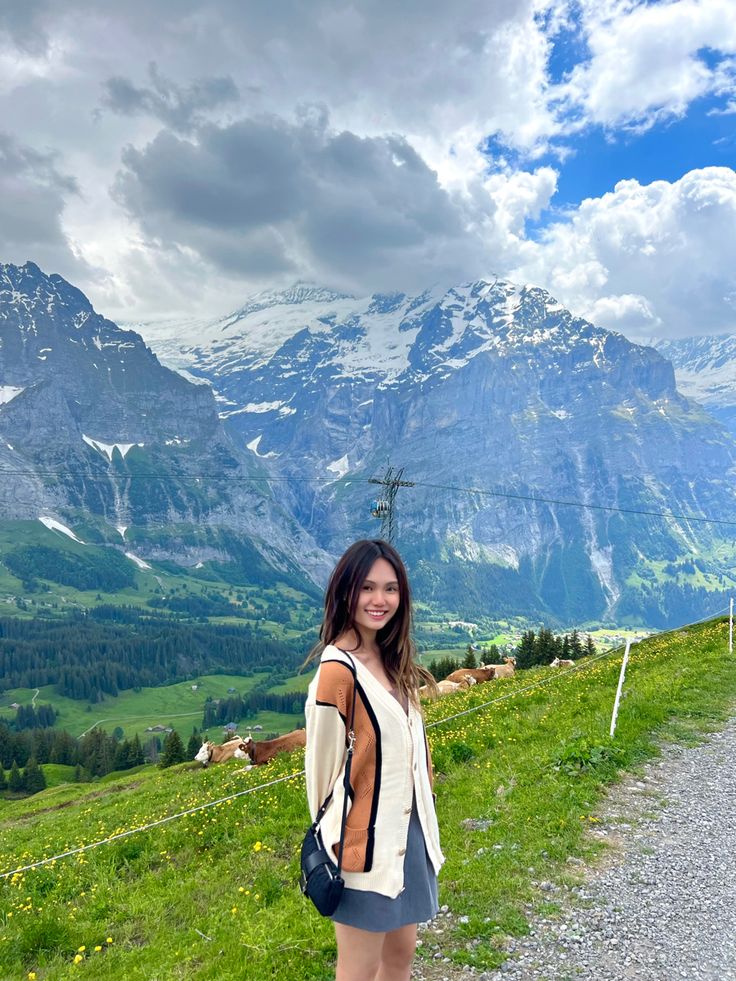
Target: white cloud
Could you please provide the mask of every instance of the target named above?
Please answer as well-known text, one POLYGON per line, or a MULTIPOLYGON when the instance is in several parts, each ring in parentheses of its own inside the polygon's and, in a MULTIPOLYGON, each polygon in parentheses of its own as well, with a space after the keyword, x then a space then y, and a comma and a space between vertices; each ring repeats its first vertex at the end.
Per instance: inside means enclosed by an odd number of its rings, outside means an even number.
POLYGON ((137 0, 101 6, 93 0, 6 0, 0 25, 0 116, 14 146, 23 148, 23 166, 12 179, 15 201, 0 202, 0 258, 33 258, 63 274, 79 269, 75 279, 101 309, 123 319, 182 310, 204 314, 235 304, 251 288, 300 275, 359 290, 500 273, 547 285, 565 301, 608 326, 645 332, 730 329, 735 282, 725 258, 733 243, 732 171, 702 170, 674 184, 625 182, 548 227, 540 242, 529 241, 527 225, 553 204, 564 148, 556 168, 535 165, 536 155, 567 128, 576 152, 583 153, 586 126, 643 128, 681 113, 704 92, 720 96, 724 112, 736 105, 734 0, 493 0, 401 0, 345 4, 334 0, 262 2, 258 0, 137 0), (578 26, 590 53, 560 87, 549 83, 548 60, 556 31, 578 26), (481 146, 491 136, 495 150, 491 163, 481 146), (266 137, 283 142, 269 155, 266 137), (59 175, 71 175, 74 186, 59 184, 59 175))
POLYGON ((538 219, 543 211, 547 208, 557 188, 558 172, 548 166, 538 167, 534 172, 518 171, 490 175, 483 183, 484 188, 494 205, 494 218, 498 228, 509 236, 520 240, 525 237, 525 225, 528 219, 538 219))
MULTIPOLYGON (((349 6, 334 0, 285 0, 275 5, 253 0, 164 0, 154 5, 142 0, 102 8, 92 0, 71 0, 64 4, 8 0, 12 15, 0 20, 0 117, 30 148, 54 148, 61 168, 74 175, 80 192, 64 208, 59 221, 71 249, 108 275, 77 279, 79 285, 114 316, 133 316, 128 304, 138 299, 136 315, 166 311, 172 296, 182 295, 177 278, 191 285, 201 306, 260 285, 268 269, 353 282, 359 253, 363 252, 363 285, 372 277, 376 288, 403 269, 431 281, 446 276, 450 264, 462 279, 492 267, 517 246, 526 194, 535 209, 538 183, 549 183, 546 174, 497 177, 486 186, 488 160, 479 146, 493 133, 525 155, 535 154, 558 128, 548 104, 546 63, 550 44, 537 14, 549 0, 464 0, 449 6, 442 0, 408 0, 399 5, 383 0, 349 6), (405 207, 397 197, 391 229, 377 195, 369 153, 367 186, 359 191, 357 170, 351 202, 333 181, 333 209, 327 200, 320 222, 313 202, 309 222, 292 234, 275 220, 241 237, 232 251, 233 237, 221 234, 218 217, 192 221, 188 234, 170 217, 165 220, 166 200, 150 202, 147 211, 130 205, 136 189, 128 181, 128 195, 110 196, 123 154, 153 181, 153 149, 175 139, 172 129, 191 134, 193 151, 204 161, 211 125, 225 134, 262 117, 280 121, 285 129, 321 111, 308 107, 323 106, 333 130, 369 150, 397 141, 418 154, 412 169, 415 185, 402 178, 405 207), (356 217, 351 240, 329 254, 340 220, 356 217), (423 195, 438 208, 439 233, 433 238, 431 212, 411 214, 423 195)), ((225 204, 238 200, 249 175, 231 172, 225 204)), ((400 189, 393 175, 388 184, 389 197, 400 189)), ((294 185, 304 184, 304 174, 296 167, 294 185)), ((173 160, 171 191, 180 169, 173 160)), ((261 176, 267 187, 275 176, 272 171, 261 176)))
POLYGON ((733 57, 736 53, 736 11, 732 0, 677 0, 665 3, 653 3, 624 1, 603 3, 598 0, 584 0, 581 4, 583 30, 590 52, 590 60, 575 66, 568 81, 559 91, 568 108, 581 110, 586 121, 609 127, 623 126, 646 129, 662 118, 682 116, 693 101, 709 93, 726 97, 734 93, 733 57), (705 51, 721 54, 722 59, 704 58, 705 51))
POLYGON ((676 182, 657 181, 645 186, 634 180, 620 181, 613 191, 598 198, 585 200, 567 219, 548 226, 539 243, 528 245, 524 260, 511 275, 546 287, 578 314, 632 336, 645 337, 655 333, 670 337, 736 331, 733 257, 736 253, 736 172, 730 168, 712 167, 691 171, 676 182))

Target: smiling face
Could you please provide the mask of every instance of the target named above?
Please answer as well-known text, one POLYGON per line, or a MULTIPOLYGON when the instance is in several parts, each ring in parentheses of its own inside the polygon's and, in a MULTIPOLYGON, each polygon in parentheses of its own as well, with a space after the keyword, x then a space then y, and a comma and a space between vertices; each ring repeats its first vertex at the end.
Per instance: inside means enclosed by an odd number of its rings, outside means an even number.
POLYGON ((397 575, 392 565, 386 559, 380 558, 374 562, 360 588, 354 615, 354 622, 362 630, 375 632, 386 626, 399 608, 401 600, 397 575))

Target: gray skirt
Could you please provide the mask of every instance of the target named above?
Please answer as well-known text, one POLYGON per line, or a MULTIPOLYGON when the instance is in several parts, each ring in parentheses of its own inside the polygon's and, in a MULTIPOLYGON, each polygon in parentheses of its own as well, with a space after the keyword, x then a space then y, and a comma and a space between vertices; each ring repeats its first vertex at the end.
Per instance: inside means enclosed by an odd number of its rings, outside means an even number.
POLYGON ((426 850, 425 841, 414 798, 408 833, 406 852, 404 858, 404 891, 393 899, 376 892, 345 888, 338 907, 331 917, 334 922, 373 932, 385 932, 394 930, 409 924, 425 922, 435 916, 438 910, 438 898, 437 877, 426 850))

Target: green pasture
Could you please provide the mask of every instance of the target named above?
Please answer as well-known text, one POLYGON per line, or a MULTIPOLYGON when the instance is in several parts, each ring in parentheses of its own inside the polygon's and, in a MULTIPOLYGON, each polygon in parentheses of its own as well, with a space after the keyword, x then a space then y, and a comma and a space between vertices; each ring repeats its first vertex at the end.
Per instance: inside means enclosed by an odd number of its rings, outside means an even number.
MULTIPOLYGON (((266 677, 264 672, 247 677, 236 675, 206 675, 173 685, 126 690, 114 697, 106 696, 103 702, 90 706, 85 702, 58 695, 52 685, 40 689, 36 704, 51 703, 59 712, 55 727, 65 729, 77 736, 96 725, 110 732, 119 725, 128 739, 137 734, 144 739, 147 726, 173 724, 180 733, 189 733, 195 724, 200 730, 206 697, 228 698, 228 688, 234 688, 237 694, 243 695, 252 689, 258 681, 266 677), (191 690, 193 685, 199 686, 196 691, 191 690)), ((15 717, 15 711, 9 708, 11 703, 29 704, 37 689, 11 689, 0 695, 0 718, 9 720, 15 717)), ((253 724, 265 724, 257 720, 248 720, 253 724)), ((277 713, 264 713, 270 717, 277 713)))
POLYGON ((294 692, 301 692, 306 693, 309 685, 315 673, 314 669, 309 669, 300 674, 293 676, 282 683, 273 686, 269 691, 278 694, 288 694, 294 692))
MULTIPOLYGON (((116 530, 105 524, 95 525, 70 523, 70 528, 85 544, 78 543, 62 532, 46 528, 40 521, 0 521, 0 616, 30 617, 35 616, 62 617, 76 610, 93 608, 102 604, 139 607, 155 616, 160 611, 147 605, 153 597, 198 597, 217 592, 244 613, 244 617, 223 615, 207 617, 209 623, 243 625, 248 623, 280 639, 300 642, 305 632, 304 625, 315 616, 313 599, 284 582, 264 588, 258 586, 234 583, 205 564, 200 570, 164 563, 149 562, 151 569, 142 569, 129 560, 134 579, 132 585, 108 593, 103 589, 80 589, 34 576, 39 586, 31 591, 3 562, 3 555, 19 547, 45 546, 83 557, 99 555, 108 541, 118 546, 123 544, 116 530), (263 618, 270 604, 287 605, 299 621, 283 623, 263 618)), ((142 529, 130 528, 126 533, 125 549, 145 559, 146 541, 142 529)))
MULTIPOLYGON (((155 978, 219 981, 223 978, 246 978, 250 981, 326 981, 334 977, 334 937, 331 924, 317 915, 297 890, 298 851, 307 821, 301 751, 245 773, 238 760, 204 770, 188 764, 162 771, 150 768, 85 785, 57 787, 25 800, 4 802, 0 808, 0 871, 10 871, 35 860, 131 830, 129 837, 0 881, 0 978, 26 979, 31 971, 38 981, 150 981, 155 978), (215 801, 221 802, 146 831, 145 824, 215 801)), ((696 742, 735 711, 736 659, 727 655, 727 624, 722 620, 648 639, 632 648, 615 739, 607 734, 622 652, 581 660, 572 672, 556 672, 540 667, 448 697, 425 707, 435 768, 438 816, 446 862, 440 877, 440 899, 454 915, 440 937, 444 956, 482 972, 500 966, 507 937, 525 935, 529 914, 557 915, 555 901, 535 884, 545 880, 571 885, 581 882, 581 870, 565 861, 572 855, 592 862, 605 845, 585 831, 596 823, 596 806, 609 783, 658 753, 659 741, 696 742), (458 710, 478 708, 477 712, 444 722, 458 710), (467 819, 485 822, 485 831, 468 829, 467 819), (512 695, 479 709, 490 698, 512 695)), ((418 956, 431 958, 436 934, 427 932, 418 956)))

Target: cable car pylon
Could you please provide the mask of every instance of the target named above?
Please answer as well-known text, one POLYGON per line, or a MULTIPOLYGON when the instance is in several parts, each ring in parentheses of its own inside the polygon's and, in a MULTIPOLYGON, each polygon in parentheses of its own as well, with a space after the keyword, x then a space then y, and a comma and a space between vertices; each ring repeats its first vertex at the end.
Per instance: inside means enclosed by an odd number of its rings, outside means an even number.
POLYGON ((371 515, 381 519, 381 531, 380 536, 391 544, 395 543, 396 528, 395 501, 397 493, 399 487, 415 487, 415 482, 403 480, 404 467, 395 472, 393 467, 389 465, 383 478, 370 478, 368 482, 382 485, 386 488, 385 497, 372 501, 371 510, 371 515))

